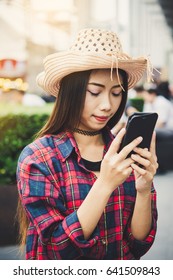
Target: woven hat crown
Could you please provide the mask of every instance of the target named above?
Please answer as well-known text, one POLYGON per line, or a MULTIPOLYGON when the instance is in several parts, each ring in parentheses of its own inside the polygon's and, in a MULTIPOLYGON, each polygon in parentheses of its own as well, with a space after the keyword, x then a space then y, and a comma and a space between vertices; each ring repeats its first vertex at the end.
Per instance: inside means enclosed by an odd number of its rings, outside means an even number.
POLYGON ((127 73, 128 77, 128 88, 132 88, 142 77, 146 70, 148 80, 151 80, 153 73, 153 69, 151 63, 147 57, 142 57, 134 58, 130 56, 123 52, 121 43, 118 37, 114 32, 106 30, 90 28, 80 30, 75 41, 70 48, 66 51, 51 54, 47 56, 44 60, 44 71, 40 73, 37 77, 37 81, 38 85, 42 87, 45 91, 55 96, 58 96, 61 80, 66 76, 72 73, 96 69, 110 69, 110 79, 113 80, 113 69, 116 69, 117 73, 117 77, 119 78, 118 69, 122 69, 127 73))
POLYGON ((79 32, 75 42, 74 43, 71 47, 70 49, 71 51, 84 52, 95 52, 108 54, 113 53, 122 53, 122 46, 118 37, 115 33, 109 31, 98 29, 84 29, 79 32))

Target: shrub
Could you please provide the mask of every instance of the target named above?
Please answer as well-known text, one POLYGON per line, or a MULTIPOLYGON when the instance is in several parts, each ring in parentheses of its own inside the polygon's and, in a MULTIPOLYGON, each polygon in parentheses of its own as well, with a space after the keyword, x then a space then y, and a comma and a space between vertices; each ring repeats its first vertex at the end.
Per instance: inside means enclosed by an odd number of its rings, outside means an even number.
POLYGON ((39 131, 46 121, 49 115, 50 114, 40 114, 42 115, 35 114, 31 115, 19 114, 18 115, 12 114, 0 117, 0 183, 12 183, 16 182, 16 170, 18 158, 23 148, 28 144, 34 139, 36 133, 39 131))
POLYGON ((144 111, 143 110, 144 102, 143 98, 137 97, 135 98, 130 98, 130 100, 131 106, 132 106, 138 110, 140 112, 144 111))

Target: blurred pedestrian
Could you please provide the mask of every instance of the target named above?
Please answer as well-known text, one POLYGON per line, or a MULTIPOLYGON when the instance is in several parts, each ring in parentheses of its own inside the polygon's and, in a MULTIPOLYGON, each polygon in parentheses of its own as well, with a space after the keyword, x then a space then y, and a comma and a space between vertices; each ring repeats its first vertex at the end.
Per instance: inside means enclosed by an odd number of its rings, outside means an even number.
POLYGON ((157 95, 160 95, 166 98, 166 99, 171 100, 171 92, 170 88, 169 83, 168 81, 162 81, 164 82, 160 82, 157 87, 157 95))
POLYGON ((158 114, 158 120, 156 126, 158 128, 173 129, 173 104, 167 99, 163 96, 162 95, 158 95, 158 93, 157 89, 150 88, 152 89, 148 89, 143 95, 144 99, 144 107, 143 111, 146 112, 157 112, 158 114))

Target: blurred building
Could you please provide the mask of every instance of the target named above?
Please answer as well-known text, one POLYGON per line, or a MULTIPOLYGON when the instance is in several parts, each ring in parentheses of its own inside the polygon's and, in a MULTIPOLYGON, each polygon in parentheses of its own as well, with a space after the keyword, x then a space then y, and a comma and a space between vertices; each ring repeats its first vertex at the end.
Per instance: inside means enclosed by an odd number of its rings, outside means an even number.
POLYGON ((131 54, 132 56, 149 55, 154 67, 160 69, 165 74, 160 78, 167 79, 173 84, 173 76, 171 76, 173 72, 173 39, 171 30, 167 23, 159 1, 155 0, 73 0, 0 0, 0 34, 1 38, 0 53, 0 60, 15 60, 18 62, 26 61, 25 75, 23 82, 27 82, 29 92, 40 93, 40 89, 36 86, 35 79, 36 75, 42 70, 42 61, 45 56, 55 51, 59 51, 67 49, 79 29, 89 27, 99 27, 113 30, 119 34, 124 47, 124 51, 131 54))

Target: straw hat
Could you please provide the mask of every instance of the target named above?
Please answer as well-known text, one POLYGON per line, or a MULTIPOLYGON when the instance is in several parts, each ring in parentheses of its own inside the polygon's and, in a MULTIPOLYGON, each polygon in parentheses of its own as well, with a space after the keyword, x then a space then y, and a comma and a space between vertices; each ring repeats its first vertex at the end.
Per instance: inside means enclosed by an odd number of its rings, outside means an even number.
POLYGON ((118 69, 118 68, 122 69, 127 72, 128 76, 128 88, 132 88, 141 78, 147 69, 148 65, 148 58, 144 57, 137 58, 133 58, 124 53, 119 39, 117 35, 113 32, 105 30, 97 29, 84 29, 79 32, 76 40, 69 50, 61 52, 48 55, 44 60, 44 71, 39 74, 36 79, 37 83, 43 90, 52 95, 57 96, 59 91, 61 79, 71 73, 76 72, 94 69, 103 69, 110 68, 111 72, 111 79, 113 78, 112 73, 114 68, 118 69))

